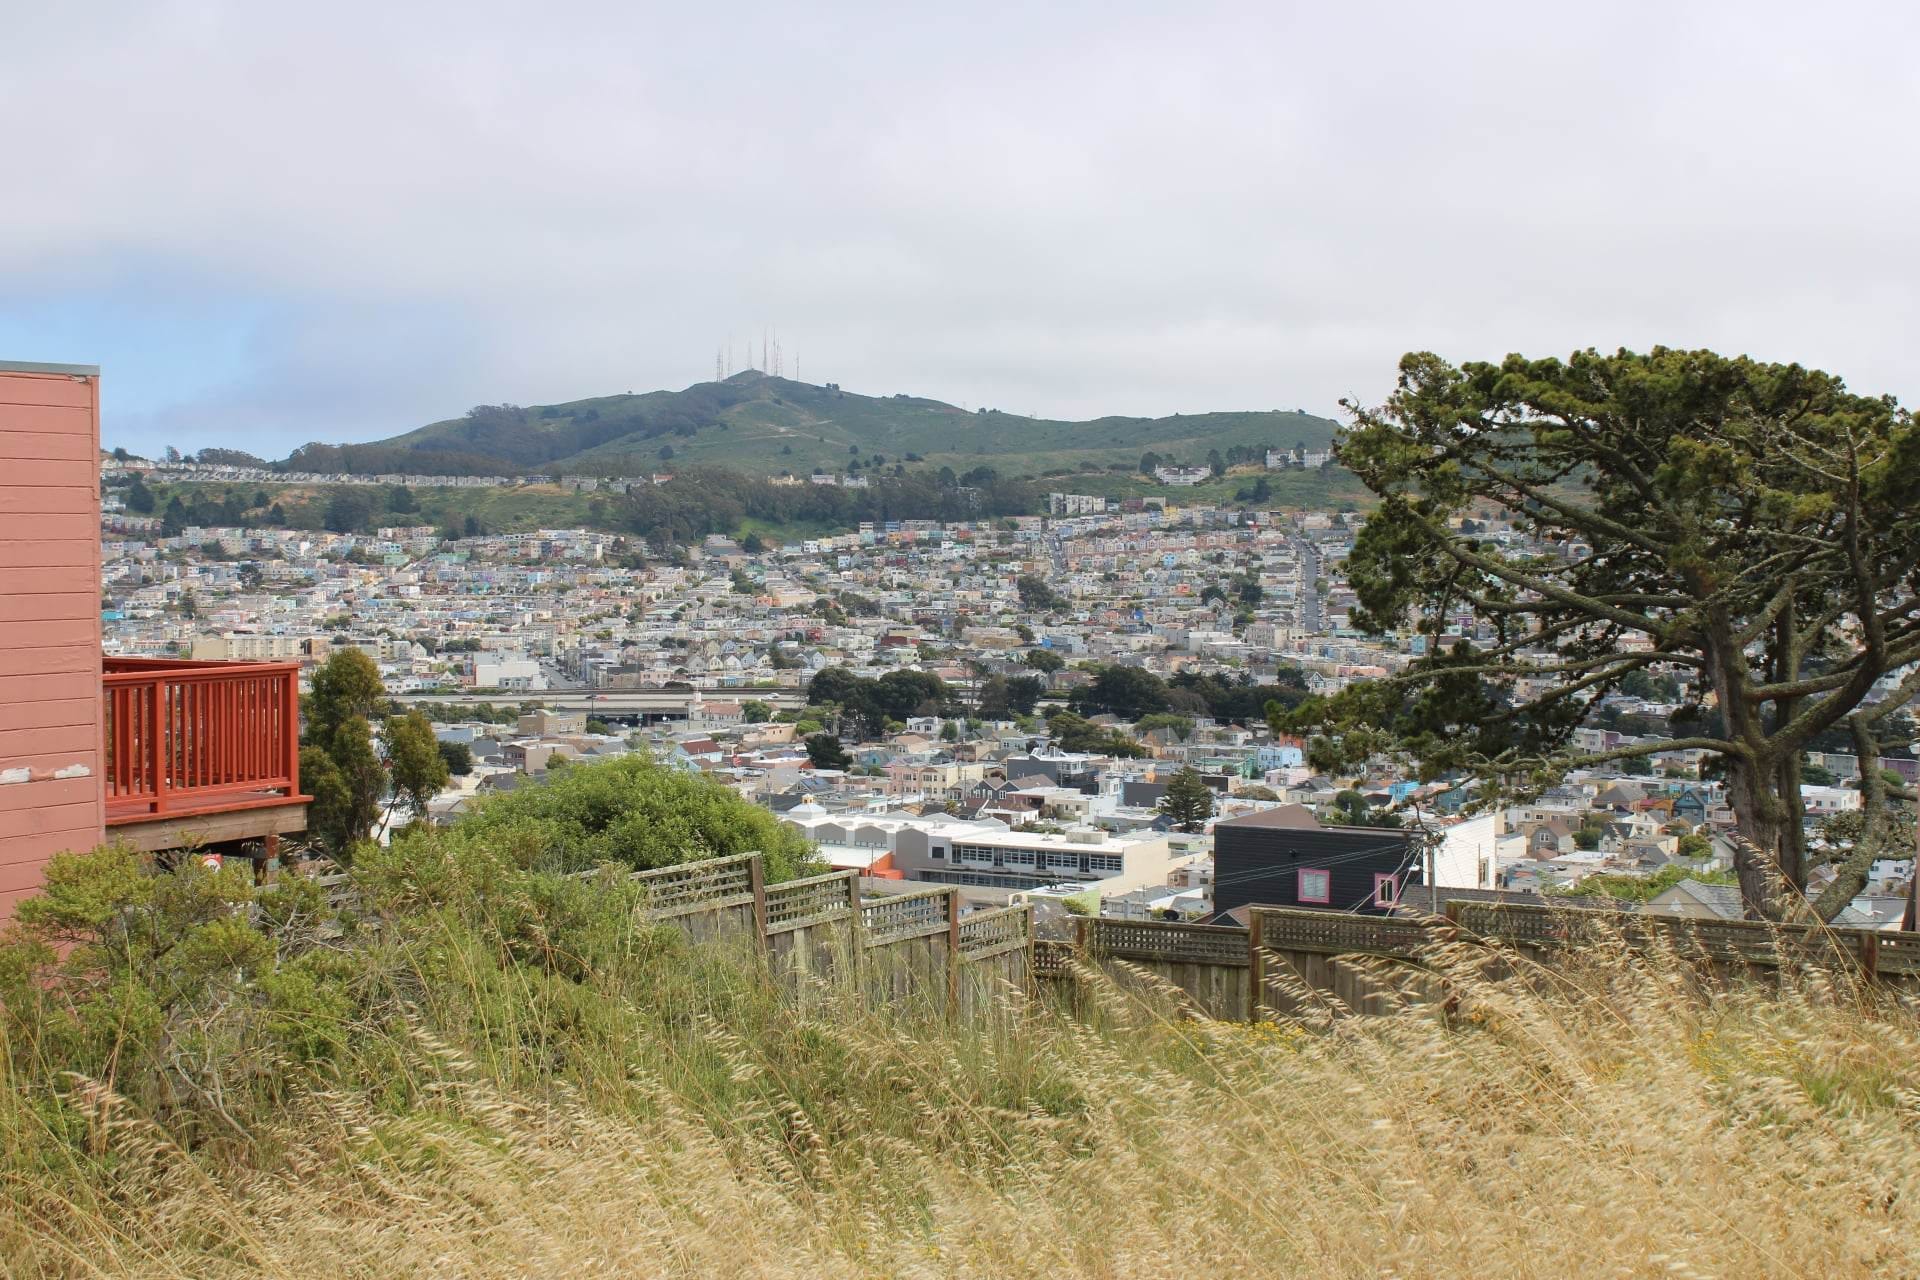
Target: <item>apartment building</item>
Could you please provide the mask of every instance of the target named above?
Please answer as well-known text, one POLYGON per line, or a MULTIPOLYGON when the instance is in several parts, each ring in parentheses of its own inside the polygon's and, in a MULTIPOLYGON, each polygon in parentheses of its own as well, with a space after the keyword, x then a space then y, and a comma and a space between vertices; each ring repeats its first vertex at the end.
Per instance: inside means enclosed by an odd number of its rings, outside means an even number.
POLYGON ((867 815, 835 814, 808 803, 791 810, 780 820, 816 843, 834 866, 884 865, 905 879, 929 883, 1028 890, 1061 883, 1076 883, 1110 894, 1166 885, 1176 857, 1166 836, 1116 837, 1095 830, 1054 833, 1015 832, 998 820, 961 821, 899 813, 867 815))
MULTIPOLYGON (((192 640, 190 658, 196 661, 295 661, 314 655, 314 638, 305 636, 276 635, 236 632, 220 635, 196 636, 192 640)), ((327 647, 323 640, 322 651, 327 647)))
POLYGON ((909 879, 942 884, 1028 889, 1066 882, 1083 883, 1109 894, 1165 884, 1175 859, 1167 837, 1124 838, 1097 831, 1072 830, 1062 833, 1014 832, 996 823, 943 823, 900 831, 893 846, 893 865, 909 879))

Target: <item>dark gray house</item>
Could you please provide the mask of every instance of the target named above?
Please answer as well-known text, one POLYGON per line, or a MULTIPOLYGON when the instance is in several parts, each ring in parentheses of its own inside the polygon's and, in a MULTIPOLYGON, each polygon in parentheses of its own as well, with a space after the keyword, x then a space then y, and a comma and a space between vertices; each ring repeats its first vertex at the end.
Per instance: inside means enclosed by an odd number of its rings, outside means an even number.
POLYGON ((1322 827, 1303 806, 1287 805, 1215 823, 1215 914, 1250 904, 1321 909, 1387 915, 1403 889, 1421 880, 1410 831, 1365 827, 1322 827))

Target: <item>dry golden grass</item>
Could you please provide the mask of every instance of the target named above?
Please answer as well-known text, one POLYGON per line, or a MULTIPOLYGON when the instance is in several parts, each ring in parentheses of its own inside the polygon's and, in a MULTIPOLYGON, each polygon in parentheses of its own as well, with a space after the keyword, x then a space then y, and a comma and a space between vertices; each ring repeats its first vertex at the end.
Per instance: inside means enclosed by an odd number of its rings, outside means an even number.
POLYGON ((78 1081, 69 1095, 97 1159, 85 1178, 36 1177, 12 1166, 0 1256, 8 1276, 356 1277, 835 1276, 1870 1276, 1920 1271, 1920 1028, 1908 1003, 1808 981, 1701 995, 1676 961, 1613 952, 1561 973, 1494 982, 1458 959, 1461 1006, 1450 1020, 1416 1008, 1385 1017, 1247 1027, 1187 1022, 1093 977, 1076 1017, 1042 1006, 971 1029, 825 992, 805 1005, 716 1001, 624 1051, 623 1077, 525 1078, 500 1059, 443 1042, 417 1024, 398 1037, 413 1089, 402 1104, 351 1077, 297 1094, 244 1160, 201 1143, 191 1154, 102 1085, 78 1081))

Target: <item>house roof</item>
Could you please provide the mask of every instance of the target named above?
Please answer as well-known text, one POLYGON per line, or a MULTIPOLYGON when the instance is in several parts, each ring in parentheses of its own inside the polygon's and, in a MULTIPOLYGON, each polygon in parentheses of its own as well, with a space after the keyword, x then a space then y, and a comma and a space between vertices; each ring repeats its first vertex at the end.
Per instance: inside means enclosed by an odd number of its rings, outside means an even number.
POLYGON ((1301 829, 1319 829, 1321 825, 1307 807, 1296 804, 1284 804, 1214 823, 1216 830, 1222 827, 1247 827, 1301 829))
POLYGON ((1660 896, 1665 897, 1672 895, 1687 898, 1704 907, 1721 919, 1739 920, 1744 918, 1744 909, 1738 886, 1705 884, 1692 879, 1683 879, 1660 896))
POLYGON ((1463 901, 1480 903, 1513 904, 1538 906, 1547 904, 1547 900, 1535 891, 1467 888, 1429 888, 1419 885, 1408 885, 1403 890, 1392 914, 1419 917, 1442 914, 1448 901, 1463 901))
POLYGON ((1645 790, 1637 784, 1626 782, 1611 783, 1598 793, 1593 802, 1596 807, 1631 809, 1646 798, 1645 790))

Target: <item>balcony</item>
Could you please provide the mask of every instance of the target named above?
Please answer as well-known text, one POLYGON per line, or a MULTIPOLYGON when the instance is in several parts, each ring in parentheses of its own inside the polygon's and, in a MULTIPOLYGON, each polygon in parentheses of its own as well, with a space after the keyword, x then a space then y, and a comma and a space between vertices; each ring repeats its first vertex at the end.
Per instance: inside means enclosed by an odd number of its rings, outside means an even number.
POLYGON ((298 663, 214 662, 118 657, 102 661, 106 825, 109 836, 148 851, 259 838, 274 846, 280 834, 304 830, 310 797, 300 794, 298 774, 298 663))

